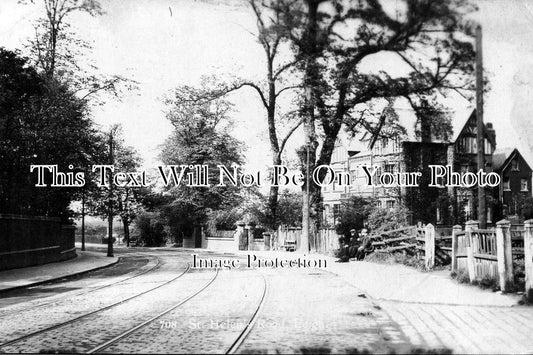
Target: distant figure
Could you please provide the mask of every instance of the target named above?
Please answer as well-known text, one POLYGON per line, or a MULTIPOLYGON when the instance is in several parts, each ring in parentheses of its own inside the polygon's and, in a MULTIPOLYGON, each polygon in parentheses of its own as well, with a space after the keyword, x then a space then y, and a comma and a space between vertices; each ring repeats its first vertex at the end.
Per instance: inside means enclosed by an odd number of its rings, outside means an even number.
POLYGON ((374 248, 372 244, 372 240, 368 235, 368 231, 365 227, 361 232, 361 243, 357 250, 356 257, 355 255, 356 260, 363 260, 367 254, 368 254, 374 251, 374 248))
POLYGON ((338 262, 347 262, 351 259, 355 260, 360 241, 356 230, 352 229, 349 236, 341 236, 339 239, 339 252, 338 256, 339 258, 338 262))
POLYGON ((349 260, 349 252, 347 242, 346 244, 347 237, 341 235, 339 238, 339 249, 338 258, 337 262, 348 262, 349 260))
POLYGON ((348 251, 349 259, 356 258, 357 251, 359 247, 360 242, 358 233, 355 229, 351 229, 350 232, 350 237, 348 251))

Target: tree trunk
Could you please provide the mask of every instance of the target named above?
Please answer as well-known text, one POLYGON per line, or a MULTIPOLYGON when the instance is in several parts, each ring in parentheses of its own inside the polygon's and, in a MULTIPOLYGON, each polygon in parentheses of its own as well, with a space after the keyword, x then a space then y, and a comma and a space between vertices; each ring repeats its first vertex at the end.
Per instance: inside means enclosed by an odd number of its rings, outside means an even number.
MULTIPOLYGON (((269 53, 269 48, 264 48, 267 52, 268 88, 268 98, 267 117, 269 137, 270 142, 273 165, 281 165, 280 149, 276 129, 275 115, 276 105, 276 86, 274 78, 273 57, 269 53)), ((272 229, 277 229, 277 210, 279 190, 279 186, 271 186, 270 189, 268 203, 268 212, 267 219, 272 229)))
MULTIPOLYGON (((267 218, 270 225, 270 228, 275 229, 277 228, 278 217, 278 213, 277 209, 278 205, 279 186, 271 186, 270 188, 268 202, 268 214, 267 218)), ((281 165, 281 159, 278 154, 273 154, 273 165, 281 165)))
POLYGON ((127 247, 131 246, 130 245, 130 234, 129 227, 130 223, 128 218, 124 217, 120 218, 122 219, 124 231, 124 239, 125 237, 127 247))
POLYGON ((300 160, 304 169, 304 175, 306 179, 302 188, 303 197, 302 212, 302 235, 299 250, 305 253, 309 252, 309 241, 312 222, 317 220, 316 210, 312 208, 316 201, 317 191, 320 196, 320 189, 316 184, 312 183, 312 174, 315 167, 316 157, 317 141, 315 123, 315 91, 318 84, 318 69, 316 60, 319 53, 317 43, 318 21, 318 6, 320 1, 307 0, 308 11, 307 14, 307 26, 303 41, 307 44, 301 49, 306 59, 305 64, 303 83, 305 88, 304 93, 304 106, 302 112, 304 116, 303 125, 305 137, 305 145, 300 152, 300 160))

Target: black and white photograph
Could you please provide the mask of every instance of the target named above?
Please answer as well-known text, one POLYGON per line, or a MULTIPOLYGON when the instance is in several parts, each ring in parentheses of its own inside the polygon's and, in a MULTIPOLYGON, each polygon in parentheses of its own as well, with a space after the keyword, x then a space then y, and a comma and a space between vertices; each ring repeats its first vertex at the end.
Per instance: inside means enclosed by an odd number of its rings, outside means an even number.
POLYGON ((0 354, 183 354, 397 354, 533 354, 533 0, 0 0, 0 354))

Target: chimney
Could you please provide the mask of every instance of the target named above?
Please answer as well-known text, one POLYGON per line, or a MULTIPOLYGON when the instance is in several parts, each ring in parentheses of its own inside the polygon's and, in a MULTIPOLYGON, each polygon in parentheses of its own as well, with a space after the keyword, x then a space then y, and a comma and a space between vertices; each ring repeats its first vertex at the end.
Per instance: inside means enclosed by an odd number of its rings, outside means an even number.
MULTIPOLYGON (((485 125, 486 132, 488 137, 490 141, 491 139, 494 143, 494 149, 496 145, 496 134, 492 124, 493 123, 487 122, 485 125)), ((487 151, 486 154, 488 153, 487 151)))
POLYGON ((430 118, 429 118, 425 116, 421 118, 420 126, 421 140, 421 141, 427 143, 427 142, 431 142, 431 125, 430 118))

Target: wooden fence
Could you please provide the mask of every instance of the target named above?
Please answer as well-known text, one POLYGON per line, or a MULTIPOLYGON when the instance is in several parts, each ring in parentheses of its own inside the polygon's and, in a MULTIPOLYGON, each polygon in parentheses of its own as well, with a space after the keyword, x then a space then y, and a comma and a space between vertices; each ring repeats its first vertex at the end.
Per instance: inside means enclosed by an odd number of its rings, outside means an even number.
POLYGON ((289 241, 292 242, 296 242, 296 247, 300 246, 302 231, 302 229, 298 227, 291 227, 279 226, 273 243, 272 244, 272 248, 275 250, 280 250, 284 248, 282 247, 288 243, 285 242, 289 241))
POLYGON ((435 264, 436 251, 435 244, 435 228, 431 223, 423 227, 411 226, 384 232, 370 236, 373 242, 376 252, 381 253, 388 253, 402 251, 419 257, 424 259, 426 269, 432 268, 435 264))
MULTIPOLYGON (((403 251, 419 255, 424 258, 426 269, 432 268, 436 262, 441 262, 448 256, 451 260, 451 266, 452 272, 466 272, 472 282, 487 279, 493 279, 498 281, 502 291, 511 290, 514 286, 513 261, 523 259, 525 272, 525 291, 533 290, 533 220, 528 220, 522 225, 511 225, 506 219, 498 222, 495 229, 479 229, 476 221, 467 221, 464 231, 460 225, 452 228, 451 236, 436 232, 434 227, 430 224, 423 227, 412 226, 376 234, 371 236, 377 252, 390 252, 403 251)), ((339 248, 339 237, 333 229, 323 229, 311 235, 310 242, 311 252, 330 254, 339 248)), ((284 228, 280 227, 274 237, 271 249, 277 250, 288 241, 295 241, 298 247, 300 243, 302 232, 301 228, 284 228)))
POLYGON ((486 279, 492 279, 498 281, 501 291, 508 291, 514 288, 513 260, 524 259, 526 282, 526 290, 533 288, 532 250, 533 236, 533 220, 526 221, 524 225, 511 225, 506 219, 498 222, 495 229, 479 229, 476 221, 468 221, 463 232, 461 226, 454 226, 452 234, 452 272, 467 272, 471 282, 486 279))
POLYGON ((317 233, 313 233, 310 239, 310 248, 311 252, 315 253, 328 254, 334 254, 335 250, 339 249, 339 236, 334 229, 320 229, 317 233))
MULTIPOLYGON (((334 229, 321 229, 310 234, 309 243, 310 253, 319 253, 328 255, 332 255, 335 251, 339 249, 339 236, 334 229)), ((289 228, 280 226, 276 232, 274 241, 271 246, 275 250, 281 250, 287 241, 296 242, 296 249, 300 245, 302 233, 302 228, 289 228)))

